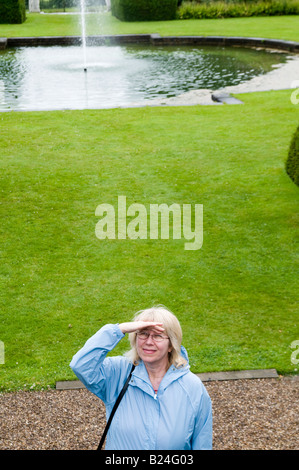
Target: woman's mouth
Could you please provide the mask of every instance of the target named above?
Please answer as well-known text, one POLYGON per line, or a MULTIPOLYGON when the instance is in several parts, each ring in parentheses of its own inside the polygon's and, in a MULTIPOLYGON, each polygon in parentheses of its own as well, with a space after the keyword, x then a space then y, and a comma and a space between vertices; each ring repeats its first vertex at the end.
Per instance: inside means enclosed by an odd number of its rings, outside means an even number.
POLYGON ((150 349, 144 349, 143 347, 143 352, 146 354, 153 354, 157 351, 150 349))

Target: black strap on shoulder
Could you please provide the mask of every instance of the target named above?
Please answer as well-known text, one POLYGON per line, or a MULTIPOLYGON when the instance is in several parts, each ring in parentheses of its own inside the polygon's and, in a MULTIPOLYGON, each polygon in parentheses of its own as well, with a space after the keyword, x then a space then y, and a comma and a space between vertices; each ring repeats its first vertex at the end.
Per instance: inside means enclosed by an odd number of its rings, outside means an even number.
POLYGON ((101 450, 103 445, 109 428, 116 410, 126 391, 133 371, 135 367, 134 363, 133 365, 129 375, 117 399, 110 415, 103 434, 99 445, 97 449, 97 450, 101 450))

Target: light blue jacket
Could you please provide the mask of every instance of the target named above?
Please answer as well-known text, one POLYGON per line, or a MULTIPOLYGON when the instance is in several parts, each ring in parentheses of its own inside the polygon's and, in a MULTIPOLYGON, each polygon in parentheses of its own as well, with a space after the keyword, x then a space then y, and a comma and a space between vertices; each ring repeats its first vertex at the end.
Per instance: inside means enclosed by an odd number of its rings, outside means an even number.
MULTIPOLYGON (((134 370, 127 390, 113 418, 107 437, 105 450, 208 450, 212 448, 212 410, 210 398, 200 379, 190 371, 189 365, 182 368, 170 367, 161 382, 157 394, 155 394, 144 363, 141 361, 134 370)), ((83 348, 73 357, 70 366, 78 377, 90 391, 99 397, 105 403, 107 419, 133 365, 125 356, 105 357, 125 335, 121 331, 118 325, 106 325, 87 341, 83 348)), ((187 359, 187 352, 182 347, 182 352, 187 359)))

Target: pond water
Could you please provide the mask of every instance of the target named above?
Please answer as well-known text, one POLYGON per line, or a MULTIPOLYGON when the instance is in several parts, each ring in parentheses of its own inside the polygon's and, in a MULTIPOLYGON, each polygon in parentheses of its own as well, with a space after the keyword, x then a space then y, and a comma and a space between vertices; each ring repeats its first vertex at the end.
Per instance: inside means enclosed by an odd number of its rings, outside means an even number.
POLYGON ((272 70, 273 66, 286 62, 288 54, 237 47, 171 47, 129 45, 131 46, 91 46, 87 48, 87 72, 84 71, 82 47, 76 46, 30 47, 11 48, 0 52, 0 111, 11 110, 38 110, 106 108, 130 106, 135 103, 150 104, 149 100, 156 98, 170 98, 194 89, 210 89, 215 90, 228 86, 237 85, 272 70))

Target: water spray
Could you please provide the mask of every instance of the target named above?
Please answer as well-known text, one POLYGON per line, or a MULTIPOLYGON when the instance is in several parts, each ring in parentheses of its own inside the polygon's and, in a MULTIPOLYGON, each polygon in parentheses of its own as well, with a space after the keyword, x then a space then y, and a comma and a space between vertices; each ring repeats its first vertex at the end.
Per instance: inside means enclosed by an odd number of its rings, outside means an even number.
POLYGON ((80 0, 81 14, 81 32, 82 44, 83 52, 84 68, 84 72, 87 72, 86 57, 86 34, 85 15, 85 0, 80 0))

